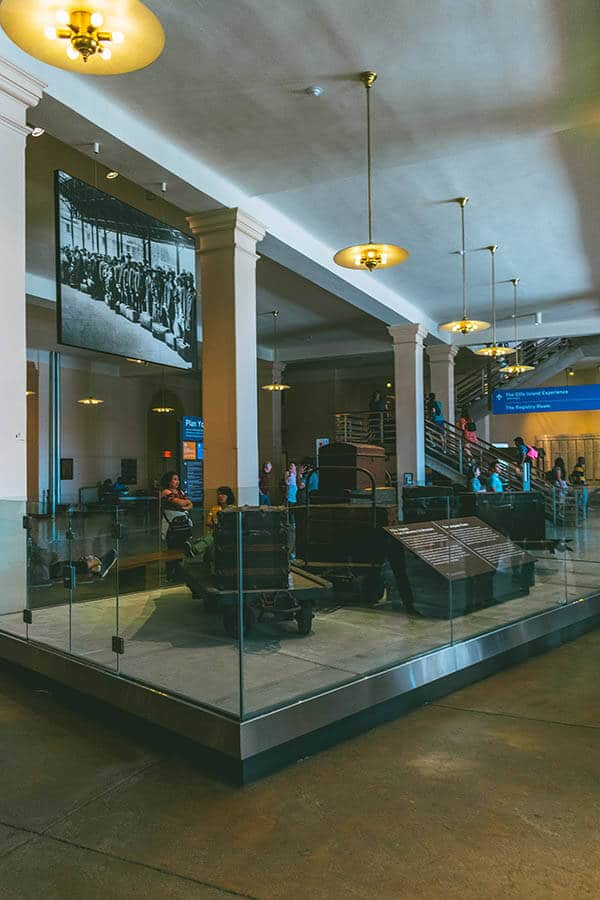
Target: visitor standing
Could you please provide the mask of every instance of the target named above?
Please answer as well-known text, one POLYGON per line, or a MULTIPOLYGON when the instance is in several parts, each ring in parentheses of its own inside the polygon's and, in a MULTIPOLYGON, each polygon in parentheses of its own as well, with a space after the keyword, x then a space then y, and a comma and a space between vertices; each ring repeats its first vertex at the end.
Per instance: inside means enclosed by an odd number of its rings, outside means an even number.
POLYGON ((497 493, 502 493, 504 489, 503 483, 501 477, 502 468, 500 463, 496 462, 493 466, 487 480, 487 487, 490 492, 497 493))
POLYGON ((262 467, 259 477, 259 505, 264 506, 271 506, 270 492, 271 490, 272 462, 266 460, 262 467))

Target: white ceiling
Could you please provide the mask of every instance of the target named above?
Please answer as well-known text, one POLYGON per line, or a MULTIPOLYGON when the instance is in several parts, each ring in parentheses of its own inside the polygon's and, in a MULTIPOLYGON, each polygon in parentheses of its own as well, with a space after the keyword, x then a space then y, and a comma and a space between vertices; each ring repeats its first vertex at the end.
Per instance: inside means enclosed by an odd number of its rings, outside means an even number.
MULTIPOLYGON (((162 131, 172 145, 309 232, 326 248, 337 248, 365 239, 364 92, 355 74, 371 66, 381 75, 372 93, 375 170, 375 237, 405 245, 412 255, 402 267, 362 277, 363 292, 372 284, 408 301, 436 322, 457 316, 460 304, 459 258, 451 253, 459 243, 459 208, 443 202, 465 193, 472 199, 467 208, 467 243, 470 249, 498 242, 497 279, 521 276, 522 311, 543 309, 545 323, 559 334, 563 323, 600 316, 600 261, 596 251, 600 186, 600 96, 597 64, 600 33, 596 4, 588 0, 488 0, 379 1, 373 4, 349 0, 252 0, 222 3, 199 0, 145 0, 166 27, 166 49, 155 65, 134 74, 94 80, 94 89, 137 123, 162 131), (319 99, 308 97, 302 89, 317 82, 326 89, 319 99)), ((329 323, 318 289, 298 283, 264 263, 266 286, 261 305, 287 297, 294 311, 285 336, 301 345, 309 335, 344 322, 345 338, 385 339, 385 331, 356 310, 331 307, 329 323)), ((478 318, 489 317, 489 254, 475 253, 468 256, 470 312, 478 318)), ((175 180, 180 206, 202 208, 215 193, 207 183, 202 194, 175 180)), ((498 287, 499 316, 509 316, 513 292, 509 285, 498 287)), ((96 111, 79 106, 78 113, 94 121, 96 111)), ((46 80, 55 81, 57 71, 46 68, 46 80)), ((145 179, 156 178, 155 165, 145 173, 145 179)), ((60 73, 75 83, 81 79, 60 73)))

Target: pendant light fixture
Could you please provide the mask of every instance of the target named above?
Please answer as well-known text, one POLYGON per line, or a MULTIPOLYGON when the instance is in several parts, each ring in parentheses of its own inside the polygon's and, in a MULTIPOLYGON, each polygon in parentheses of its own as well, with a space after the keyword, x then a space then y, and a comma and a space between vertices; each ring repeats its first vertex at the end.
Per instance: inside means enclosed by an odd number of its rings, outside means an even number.
POLYGON ((334 262, 343 267, 354 269, 364 269, 371 271, 381 268, 388 268, 399 264, 405 261, 409 255, 407 250, 394 244, 374 243, 372 239, 372 165, 371 140, 370 91, 378 76, 375 72, 366 71, 359 74, 366 91, 367 129, 367 189, 368 211, 368 243, 347 247, 337 252, 334 257, 334 262))
POLYGON ((276 379, 276 376, 278 368, 277 364, 278 360, 277 345, 277 322, 279 315, 279 310, 275 309, 270 313, 273 317, 273 359, 272 368, 273 382, 262 386, 263 390, 274 392, 280 392, 290 389, 290 385, 285 384, 276 379))
POLYGON ((515 357, 515 362, 502 368, 502 373, 511 376, 516 376, 535 369, 535 366, 519 363, 518 332, 518 306, 517 287, 519 283, 519 278, 513 278, 509 280, 513 284, 514 302, 514 308, 513 312, 514 324, 515 357))
POLYGON ((104 400, 95 396, 92 383, 93 373, 93 364, 90 362, 88 382, 89 393, 77 401, 78 404, 88 407, 95 407, 104 403, 104 400))
POLYGON ((466 197, 456 198, 455 202, 459 204, 461 211, 461 249, 459 253, 461 257, 462 289, 462 314, 461 319, 445 323, 439 326, 443 330, 453 333, 466 334, 486 329, 490 327, 489 323, 479 320, 469 319, 467 313, 466 267, 465 228, 465 220, 464 209, 470 198, 466 197))
POLYGON ((162 52, 165 40, 163 29, 157 17, 139 0, 80 0, 76 3, 57 0, 3 0, 0 6, 0 24, 11 40, 31 56, 51 65, 83 74, 100 75, 115 75, 143 68, 153 62, 162 52))
POLYGON ((511 347, 498 345, 496 339, 496 292, 495 269, 495 254, 497 250, 497 244, 482 248, 490 252, 491 268, 491 293, 492 343, 475 351, 478 355, 489 357, 496 359, 515 352, 511 347))
POLYGON ((174 413, 175 411, 174 407, 168 405, 166 400, 165 385, 165 378, 164 367, 162 373, 161 398, 159 403, 151 408, 152 412, 157 414, 166 415, 174 413))

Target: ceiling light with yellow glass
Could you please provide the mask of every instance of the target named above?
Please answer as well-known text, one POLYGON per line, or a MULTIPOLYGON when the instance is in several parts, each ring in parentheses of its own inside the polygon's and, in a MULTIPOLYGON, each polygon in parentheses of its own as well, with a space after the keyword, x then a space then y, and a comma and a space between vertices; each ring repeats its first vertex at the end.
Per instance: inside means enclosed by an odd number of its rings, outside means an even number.
POLYGON ((498 246, 494 244, 484 248, 490 252, 491 268, 491 296, 492 340, 491 344, 475 351, 479 355, 497 359, 515 352, 514 348, 497 344, 496 337, 496 293, 495 270, 495 256, 498 246))
POLYGON ((278 362, 277 339, 277 325, 279 314, 279 310, 275 309, 270 312, 273 317, 273 355, 272 372, 273 382, 263 385, 261 389, 271 392, 281 392, 290 389, 290 385, 283 383, 277 379, 276 374, 279 370, 278 362))
POLYGON ((479 331, 484 330, 490 327, 488 322, 468 318, 467 311, 466 265, 465 226, 465 218, 464 209, 470 198, 466 197, 457 198, 450 202, 456 202, 461 207, 461 250, 458 252, 461 257, 462 289, 462 314, 460 319, 451 321, 440 325, 440 329, 451 333, 464 335, 479 331))
POLYGON ((518 308, 517 287, 519 282, 519 278, 509 279, 513 286, 514 306, 513 316, 514 320, 514 338, 516 346, 515 349, 515 363, 507 365, 502 368, 502 373, 511 376, 516 376, 535 369, 535 366, 530 365, 519 362, 518 329, 518 317, 517 312, 518 308))
POLYGON ((407 250, 394 244, 372 242, 372 182, 370 92, 377 77, 375 72, 366 71, 360 74, 360 78, 366 89, 367 129, 367 189, 368 211, 368 242, 345 248, 337 252, 334 257, 334 262, 343 267, 371 271, 382 268, 388 268, 399 264, 405 261, 409 254, 407 250))
POLYGON ((48 64, 71 71, 94 75, 115 75, 143 68, 153 62, 162 52, 164 45, 164 32, 158 18, 139 0, 97 0, 66 3, 62 0, 3 0, 0 6, 0 24, 14 43, 32 56, 48 64))

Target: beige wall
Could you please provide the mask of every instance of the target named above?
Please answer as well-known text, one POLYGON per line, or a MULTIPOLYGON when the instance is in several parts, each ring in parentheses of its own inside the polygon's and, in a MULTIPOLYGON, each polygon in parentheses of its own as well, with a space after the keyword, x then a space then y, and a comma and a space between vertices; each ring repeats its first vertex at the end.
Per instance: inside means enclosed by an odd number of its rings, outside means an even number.
POLYGON ((322 437, 334 438, 335 412, 367 410, 370 396, 376 388, 384 395, 393 395, 393 388, 388 390, 384 385, 391 379, 393 384, 393 360, 390 352, 390 360, 374 366, 357 365, 355 369, 344 366, 337 367, 329 363, 300 365, 291 365, 286 369, 285 380, 293 388, 284 394, 283 431, 283 447, 288 460, 299 461, 305 456, 315 457, 315 438, 322 437))

